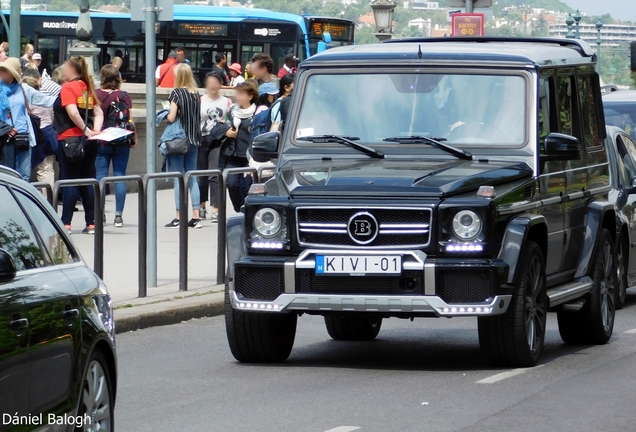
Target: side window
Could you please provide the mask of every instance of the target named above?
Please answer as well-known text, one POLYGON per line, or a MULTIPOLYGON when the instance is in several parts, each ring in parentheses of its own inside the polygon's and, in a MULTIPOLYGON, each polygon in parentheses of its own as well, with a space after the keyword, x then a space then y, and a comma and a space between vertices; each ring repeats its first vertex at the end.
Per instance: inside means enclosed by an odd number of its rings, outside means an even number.
POLYGON ((19 201, 25 209, 39 234, 43 244, 47 250, 53 264, 65 264, 74 262, 74 258, 66 241, 44 211, 43 211, 39 205, 26 195, 19 191, 15 191, 19 201))
POLYGON ((558 112, 559 132, 568 135, 573 135, 573 109, 572 76, 559 76, 557 82, 558 106, 558 112))
POLYGON ((617 144, 618 150, 624 165, 626 173, 626 177, 624 185, 627 186, 631 185, 632 181, 636 175, 636 147, 633 141, 629 138, 625 136, 619 136, 617 139, 617 144))
POLYGON ((20 207, 6 186, 0 185, 0 203, 2 203, 2 209, 0 212, 0 247, 6 250, 12 257, 18 271, 41 267, 45 265, 44 258, 35 234, 28 220, 20 207))
POLYGON ((551 106, 550 79, 541 77, 539 84, 539 141, 542 150, 543 148, 545 139, 551 131, 550 116, 551 106))
POLYGON ((599 131, 598 114, 598 107, 595 100, 596 93, 594 88, 592 76, 587 76, 579 76, 577 79, 577 84, 579 96, 579 108, 581 116, 580 122, 581 126, 581 134, 582 144, 591 147, 603 145, 599 131))

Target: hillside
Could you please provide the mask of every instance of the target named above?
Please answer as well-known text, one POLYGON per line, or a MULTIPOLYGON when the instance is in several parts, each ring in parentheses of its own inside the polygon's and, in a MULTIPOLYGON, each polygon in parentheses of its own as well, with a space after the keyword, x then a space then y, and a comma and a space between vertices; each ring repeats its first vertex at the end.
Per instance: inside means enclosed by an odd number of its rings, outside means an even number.
POLYGON ((541 8, 554 11, 570 12, 574 12, 574 10, 559 0, 496 0, 494 8, 499 10, 505 7, 516 6, 521 6, 526 5, 533 8, 541 8))

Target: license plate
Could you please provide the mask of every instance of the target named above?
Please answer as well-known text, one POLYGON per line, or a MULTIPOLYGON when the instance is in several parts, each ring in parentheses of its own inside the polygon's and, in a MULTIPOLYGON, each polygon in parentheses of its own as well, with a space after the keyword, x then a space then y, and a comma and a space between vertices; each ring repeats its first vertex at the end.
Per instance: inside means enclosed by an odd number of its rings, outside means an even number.
POLYGON ((384 256, 380 255, 376 256, 345 256, 317 255, 315 261, 315 271, 317 275, 334 274, 346 274, 357 275, 400 274, 402 270, 401 256, 397 255, 384 256))

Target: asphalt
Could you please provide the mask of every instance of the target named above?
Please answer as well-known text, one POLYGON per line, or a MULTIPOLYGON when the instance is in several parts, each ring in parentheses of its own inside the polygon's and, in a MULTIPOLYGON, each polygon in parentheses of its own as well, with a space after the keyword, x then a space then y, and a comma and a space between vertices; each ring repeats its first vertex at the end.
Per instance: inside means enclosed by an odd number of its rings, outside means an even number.
POLYGON ((205 318, 118 335, 119 383, 116 411, 117 431, 256 431, 260 432, 441 431, 627 431, 635 429, 636 377, 636 289, 629 294, 627 307, 618 312, 613 339, 604 346, 568 346, 560 340, 554 314, 549 317, 544 357, 538 367, 527 369, 493 369, 480 356, 475 319, 447 319, 385 320, 378 339, 371 342, 338 342, 330 340, 320 317, 302 316, 299 320, 295 346, 287 363, 273 365, 236 363, 228 349, 223 317, 205 318))

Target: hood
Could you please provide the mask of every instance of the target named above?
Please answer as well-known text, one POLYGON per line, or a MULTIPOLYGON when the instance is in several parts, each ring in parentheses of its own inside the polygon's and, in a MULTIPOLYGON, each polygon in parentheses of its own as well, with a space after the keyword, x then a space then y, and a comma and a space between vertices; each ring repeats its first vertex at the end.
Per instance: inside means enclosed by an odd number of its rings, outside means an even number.
POLYGON ((281 168, 281 177, 292 197, 315 196, 357 197, 361 195, 384 197, 406 197, 421 196, 442 198, 476 190, 482 185, 494 186, 519 179, 530 177, 533 171, 526 163, 518 163, 453 160, 403 160, 369 159, 364 160, 310 161, 290 161, 281 168))

